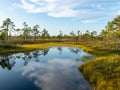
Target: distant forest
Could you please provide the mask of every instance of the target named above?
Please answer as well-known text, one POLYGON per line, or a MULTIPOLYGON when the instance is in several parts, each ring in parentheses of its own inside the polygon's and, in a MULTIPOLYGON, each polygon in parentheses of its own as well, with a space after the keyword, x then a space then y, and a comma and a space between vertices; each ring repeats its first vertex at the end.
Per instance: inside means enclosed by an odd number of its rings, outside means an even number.
MULTIPOLYGON (((72 31, 67 35, 61 31, 60 30, 58 35, 50 35, 47 29, 40 30, 40 29, 39 25, 34 25, 36 26, 30 27, 25 21, 23 24, 23 28, 21 28, 15 29, 15 25, 10 18, 8 18, 4 21, 0 28, 0 54, 5 54, 0 62, 0 64, 3 68, 7 67, 9 70, 13 67, 14 63, 10 64, 9 61, 7 53, 14 53, 18 51, 20 52, 34 50, 38 49, 42 49, 43 51, 43 56, 44 54, 45 56, 49 49, 47 48, 54 46, 71 46, 81 48, 81 49, 86 51, 86 52, 94 54, 96 57, 95 59, 90 61, 91 62, 86 63, 79 67, 79 69, 83 74, 84 76, 89 82, 92 86, 94 89, 92 90, 120 90, 120 16, 115 17, 112 21, 108 22, 104 30, 101 30, 101 33, 99 34, 98 35, 96 31, 89 32, 91 31, 88 30, 84 33, 78 30, 77 32, 72 31)), ((29 61, 25 61, 25 66, 28 62, 29 61)), ((36 55, 38 54, 33 54, 36 55)), ((84 57, 87 58, 89 57, 84 57)), ((29 59, 24 59, 27 60, 29 59)))
POLYGON ((23 22, 23 28, 19 28, 15 29, 15 25, 10 18, 7 18, 7 19, 3 21, 3 23, 0 28, 0 45, 5 46, 3 45, 10 44, 19 44, 34 43, 49 42, 53 41, 64 42, 75 42, 83 44, 94 44, 94 47, 99 48, 104 48, 103 46, 108 49, 116 49, 116 50, 120 49, 120 16, 115 17, 112 21, 107 24, 104 30, 101 30, 101 33, 98 35, 96 31, 92 31, 91 33, 88 29, 83 35, 82 33, 79 29, 77 32, 72 31, 67 35, 63 33, 61 32, 63 31, 59 31, 59 34, 54 36, 50 35, 48 31, 48 30, 45 29, 41 30, 40 29, 39 25, 35 25, 32 27, 27 24, 27 22, 23 22))

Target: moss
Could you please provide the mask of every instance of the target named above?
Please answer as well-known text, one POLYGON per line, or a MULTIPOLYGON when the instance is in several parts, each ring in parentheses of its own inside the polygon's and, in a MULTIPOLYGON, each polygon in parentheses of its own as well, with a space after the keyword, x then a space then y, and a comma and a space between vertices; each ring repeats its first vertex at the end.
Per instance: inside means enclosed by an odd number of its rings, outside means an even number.
POLYGON ((120 54, 116 54, 116 51, 110 51, 105 48, 101 47, 103 48, 96 48, 95 46, 89 45, 81 44, 74 42, 70 43, 72 42, 61 43, 61 42, 52 43, 54 42, 50 42, 48 43, 32 44, 18 45, 17 47, 13 48, 6 49, 0 48, 0 53, 10 53, 21 52, 25 52, 33 50, 41 49, 45 49, 55 46, 70 46, 79 48, 83 49, 83 50, 96 55, 98 57, 94 60, 90 60, 92 61, 86 63, 79 68, 80 71, 83 72, 83 73, 85 77, 91 84, 95 89, 96 90, 120 90, 120 54))
POLYGON ((0 48, 0 52, 1 54, 5 53, 3 54, 7 53, 5 54, 9 53, 22 52, 32 51, 33 50, 44 49, 56 46, 70 46, 75 47, 82 48, 87 51, 90 51, 90 48, 86 47, 83 45, 76 44, 75 42, 63 42, 65 43, 57 42, 49 42, 47 43, 43 43, 35 44, 31 44, 17 45, 15 46, 14 44, 14 47, 10 48, 11 47, 5 48, 0 48))
POLYGON ((120 90, 120 68, 119 70, 120 66, 120 55, 118 54, 112 54, 110 55, 98 57, 96 59, 89 62, 85 64, 80 67, 80 71, 82 71, 85 77, 91 84, 94 88, 97 88, 97 90, 120 90))

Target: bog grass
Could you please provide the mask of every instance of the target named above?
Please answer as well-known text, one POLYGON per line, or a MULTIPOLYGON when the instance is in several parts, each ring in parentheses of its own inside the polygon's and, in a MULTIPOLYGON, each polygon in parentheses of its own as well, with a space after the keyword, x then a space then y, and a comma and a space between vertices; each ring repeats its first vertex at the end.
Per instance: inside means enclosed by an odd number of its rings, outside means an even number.
POLYGON ((47 43, 33 44, 28 44, 13 46, 9 46, 8 44, 7 48, 2 48, 1 46, 0 51, 1 54, 6 53, 6 54, 9 53, 22 52, 26 52, 34 50, 42 49, 46 49, 51 47, 60 46, 67 46, 80 48, 85 51, 93 54, 97 56, 97 58, 86 63, 82 65, 79 69, 83 73, 85 77, 90 83, 93 87, 94 90, 120 90, 120 54, 118 53, 115 52, 117 51, 112 52, 108 50, 105 49, 105 47, 101 48, 97 48, 93 45, 80 44, 75 42, 62 42, 64 43, 60 42, 51 42, 47 43))

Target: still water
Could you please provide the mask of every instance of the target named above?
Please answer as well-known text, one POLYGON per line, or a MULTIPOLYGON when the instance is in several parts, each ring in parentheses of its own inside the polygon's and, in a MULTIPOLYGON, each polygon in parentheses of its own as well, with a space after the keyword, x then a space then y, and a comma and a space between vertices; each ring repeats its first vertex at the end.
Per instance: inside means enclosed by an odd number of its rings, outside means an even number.
POLYGON ((92 90, 91 87, 87 81, 85 80, 83 75, 79 72, 78 67, 84 63, 88 62, 90 59, 94 58, 94 56, 88 53, 87 53, 80 49, 71 47, 53 47, 53 48, 42 50, 33 51, 25 53, 19 53, 8 55, 0 55, 0 90, 92 90))

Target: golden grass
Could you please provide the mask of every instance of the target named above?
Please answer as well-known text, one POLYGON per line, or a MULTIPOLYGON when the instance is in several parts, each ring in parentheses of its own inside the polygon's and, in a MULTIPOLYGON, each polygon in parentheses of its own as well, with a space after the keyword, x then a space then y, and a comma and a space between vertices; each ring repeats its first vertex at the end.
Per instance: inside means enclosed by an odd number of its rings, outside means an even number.
POLYGON ((2 49, 1 47, 0 52, 1 53, 11 53, 20 52, 24 52, 33 50, 44 49, 56 46, 68 46, 73 47, 82 48, 82 49, 87 51, 91 51, 91 49, 86 47, 82 45, 79 45, 75 43, 69 43, 71 42, 63 43, 58 42, 54 43, 56 42, 50 42, 52 43, 47 43, 33 44, 29 44, 19 45, 19 47, 14 49, 15 48, 9 49, 2 49))
POLYGON ((67 46, 80 48, 85 51, 91 53, 92 53, 98 56, 96 59, 89 62, 81 66, 80 69, 82 71, 86 78, 91 84, 95 89, 96 90, 120 90, 120 76, 119 78, 120 72, 120 55, 118 54, 108 52, 110 51, 96 49, 91 46, 81 45, 77 43, 71 42, 73 43, 69 42, 51 42, 49 43, 33 44, 28 44, 20 45, 18 48, 6 50, 7 49, 2 49, 1 47, 0 52, 1 53, 10 53, 21 52, 25 52, 33 50, 44 49, 57 46, 67 46), (116 75, 118 80, 117 83, 118 84, 114 84, 116 80, 116 75), (110 78, 110 80, 109 80, 105 78, 110 78), (113 73, 111 74, 108 76, 109 73, 113 73))
POLYGON ((92 52, 92 49, 83 45, 81 45, 74 43, 44 43, 42 44, 30 44, 22 45, 21 47, 27 50, 32 50, 39 49, 43 49, 52 47, 57 46, 67 46, 79 48, 83 48, 81 49, 84 50, 87 52, 92 52))
POLYGON ((85 64, 80 67, 80 71, 82 71, 85 77, 91 84, 95 89, 96 90, 120 90, 120 55, 118 54, 110 54, 112 55, 108 55, 97 57, 96 59, 85 64))

